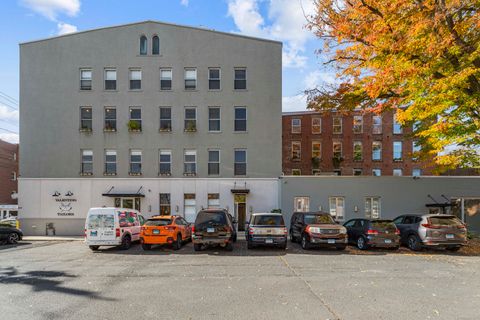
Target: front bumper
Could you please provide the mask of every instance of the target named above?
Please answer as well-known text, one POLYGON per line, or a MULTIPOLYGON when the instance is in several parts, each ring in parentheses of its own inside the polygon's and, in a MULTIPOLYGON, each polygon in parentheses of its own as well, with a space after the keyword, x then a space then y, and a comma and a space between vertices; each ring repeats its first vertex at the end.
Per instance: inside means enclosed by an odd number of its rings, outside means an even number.
POLYGON ((310 244, 313 245, 323 245, 330 246, 343 245, 347 245, 348 243, 348 239, 347 235, 334 237, 330 237, 326 235, 319 236, 313 235, 311 235, 309 239, 310 244))

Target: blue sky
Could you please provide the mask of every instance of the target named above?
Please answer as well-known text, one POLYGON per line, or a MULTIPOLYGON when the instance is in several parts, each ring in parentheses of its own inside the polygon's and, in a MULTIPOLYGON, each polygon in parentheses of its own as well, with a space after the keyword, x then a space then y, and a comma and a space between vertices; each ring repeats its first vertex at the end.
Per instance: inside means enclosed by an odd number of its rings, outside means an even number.
POLYGON ((282 106, 284 111, 305 110, 305 98, 302 93, 305 88, 311 88, 324 81, 333 81, 334 75, 323 68, 319 57, 315 55, 315 50, 322 46, 313 34, 304 28, 305 22, 304 13, 313 14, 313 0, 143 0, 129 1, 107 0, 11 0, 0 2, 0 38, 2 42, 0 65, 0 138, 12 142, 18 142, 18 125, 19 69, 18 44, 22 42, 66 33, 146 20, 155 20, 194 26, 202 26, 221 31, 237 33, 282 41, 284 45, 283 60, 283 75, 282 106))

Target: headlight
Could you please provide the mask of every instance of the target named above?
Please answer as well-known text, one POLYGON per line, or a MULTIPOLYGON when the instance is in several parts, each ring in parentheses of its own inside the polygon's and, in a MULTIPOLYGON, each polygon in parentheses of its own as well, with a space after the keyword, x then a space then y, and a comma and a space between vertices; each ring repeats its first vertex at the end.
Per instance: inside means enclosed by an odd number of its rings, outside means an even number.
POLYGON ((339 231, 340 231, 340 234, 346 234, 347 233, 347 229, 345 227, 341 227, 339 231))

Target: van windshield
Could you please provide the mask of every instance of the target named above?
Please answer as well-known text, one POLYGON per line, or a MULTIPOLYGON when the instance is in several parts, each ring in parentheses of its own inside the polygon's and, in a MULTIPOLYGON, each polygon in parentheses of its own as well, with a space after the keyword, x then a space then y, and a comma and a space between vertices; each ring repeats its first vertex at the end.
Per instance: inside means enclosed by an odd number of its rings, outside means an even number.
POLYGON ((282 216, 274 215, 257 215, 253 217, 252 225, 278 226, 284 226, 285 224, 282 216))
POLYGON ((111 214, 93 214, 88 216, 87 227, 89 229, 99 229, 104 228, 113 229, 114 227, 114 216, 111 214))
POLYGON ((171 223, 171 219, 150 219, 146 221, 145 225, 148 226, 163 226, 170 225, 171 223))

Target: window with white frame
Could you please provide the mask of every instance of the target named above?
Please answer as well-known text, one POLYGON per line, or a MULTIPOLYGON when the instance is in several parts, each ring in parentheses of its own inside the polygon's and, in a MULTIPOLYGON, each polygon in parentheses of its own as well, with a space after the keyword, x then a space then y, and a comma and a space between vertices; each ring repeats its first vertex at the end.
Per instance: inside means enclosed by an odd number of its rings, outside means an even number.
POLYGON ((333 144, 333 157, 338 159, 342 158, 342 142, 340 141, 334 141, 333 144))
POLYGON ((292 175, 296 176, 300 176, 301 174, 301 169, 292 169, 292 175))
POLYGON ((208 150, 208 175, 219 175, 220 165, 220 150, 208 150))
POLYGON ((139 51, 140 55, 147 55, 147 43, 148 41, 146 36, 144 35, 143 34, 140 38, 140 46, 139 51))
POLYGON ((130 69, 129 72, 129 89, 132 90, 141 90, 142 72, 140 69, 130 69))
POLYGON ((417 177, 421 176, 421 169, 417 168, 413 168, 415 169, 412 169, 412 176, 417 177))
POLYGON ((208 196, 208 208, 220 208, 220 194, 218 193, 209 193, 208 196))
POLYGON ((170 193, 161 193, 159 194, 160 204, 160 215, 171 215, 171 197, 170 193))
POLYGON ((247 108, 245 107, 235 107, 234 132, 246 132, 247 130, 247 108))
POLYGON ((13 171, 11 172, 11 176, 10 180, 12 181, 16 181, 17 179, 17 175, 15 171, 13 171))
POLYGON ((132 150, 134 149, 130 150, 130 169, 129 174, 132 175, 141 175, 142 171, 142 151, 140 150, 132 150))
POLYGON ((197 86, 197 69, 195 68, 185 68, 185 73, 184 77, 185 85, 185 90, 195 90, 197 86))
POLYGON ((163 132, 171 132, 172 130, 172 112, 171 107, 160 107, 160 131, 163 132))
POLYGON ((380 161, 382 157, 382 145, 380 141, 373 141, 372 144, 372 160, 376 161, 380 161))
POLYGON ((357 115, 353 117, 353 133, 358 134, 363 133, 363 116, 359 115, 357 115))
POLYGON ((92 70, 90 69, 80 69, 80 90, 92 90, 92 70))
POLYGON ((372 119, 373 122, 372 127, 372 133, 375 134, 381 134, 382 132, 382 117, 380 116, 373 116, 372 119))
POLYGON ((401 161, 402 159, 402 141, 394 141, 393 144, 393 160, 396 161, 401 161))
POLYGON ((104 88, 106 90, 116 90, 117 88, 116 83, 117 85, 117 74, 116 69, 105 69, 104 75, 105 79, 104 88))
POLYGON ((93 173, 93 151, 91 150, 82 150, 81 153, 81 174, 86 175, 92 175, 93 173))
POLYGON ((291 121, 291 132, 294 133, 301 133, 301 119, 297 118, 292 118, 291 121))
POLYGON ((184 216, 187 221, 187 222, 192 223, 195 221, 196 215, 196 198, 194 193, 185 193, 184 196, 184 216))
POLYGON ((294 212, 309 212, 310 210, 310 197, 306 196, 301 196, 299 197, 294 197, 294 212))
POLYGON ((320 134, 321 132, 321 118, 319 117, 315 117, 311 119, 312 123, 312 134, 320 134))
POLYGON ((245 90, 247 89, 246 82, 247 81, 246 76, 246 68, 235 68, 234 71, 234 89, 237 90, 245 90))
POLYGON ((343 197, 329 197, 329 205, 330 213, 335 219, 336 220, 343 220, 344 218, 345 204, 345 198, 343 197))
POLYGON ((93 127, 92 121, 93 117, 92 107, 87 107, 83 106, 85 107, 80 107, 80 130, 82 131, 86 131, 91 132, 93 127))
POLYGON ((353 171, 353 175, 356 176, 361 176, 363 174, 363 170, 360 168, 354 168, 353 171))
POLYGON ((105 175, 116 175, 117 173, 117 154, 116 150, 105 150, 105 166, 104 171, 105 175))
POLYGON ((160 150, 159 153, 159 174, 162 175, 171 175, 172 150, 160 150))
POLYGON ((321 175, 321 170, 319 169, 312 169, 312 175, 321 175))
POLYGON ((299 141, 292 141, 291 144, 291 160, 294 161, 300 161, 301 159, 301 142, 299 141))
POLYGON ((362 141, 354 141, 353 146, 353 160, 356 161, 362 161, 363 157, 363 146, 362 141))
POLYGON ((403 170, 400 168, 396 168, 394 169, 393 170, 393 176, 402 176, 403 174, 403 170))
POLYGON ((421 147, 418 141, 413 141, 412 144, 412 160, 417 161, 419 157, 418 156, 419 152, 421 151, 421 147))
POLYGON ((247 153, 246 149, 235 149, 234 152, 234 175, 239 176, 243 176, 247 174, 247 153))
POLYGON ((172 90, 172 70, 171 68, 165 69, 160 69, 160 90, 172 90))
POLYGON ((332 122, 333 120, 333 133, 336 134, 341 134, 342 132, 342 118, 340 117, 333 117, 332 122))
POLYGON ((128 127, 130 131, 141 131, 142 129, 142 122, 141 107, 130 107, 129 110, 129 120, 128 127))
POLYGON ((312 141, 312 159, 316 159, 314 160, 317 161, 322 158, 321 149, 321 142, 319 141, 312 141))
POLYGON ((379 197, 366 197, 365 200, 365 217, 368 218, 375 219, 379 219, 381 216, 381 198, 379 197))
POLYGON ((196 120, 196 107, 185 107, 184 131, 187 132, 193 132, 197 131, 196 120))
POLYGON ((209 68, 209 90, 220 90, 221 88, 220 84, 221 78, 220 80, 221 74, 220 68, 209 68))
POLYGON ((117 129, 116 111, 116 107, 105 107, 104 110, 104 131, 116 131, 117 129))
POLYGON ((185 150, 184 153, 184 175, 196 175, 196 150, 185 150))
POLYGON ((393 116, 393 134, 402 134, 402 128, 401 124, 397 121, 397 116, 396 112, 393 116))
POLYGON ((152 38, 152 55, 159 55, 160 51, 160 41, 158 36, 156 35, 155 34, 152 38))
POLYGON ((221 129, 221 124, 220 107, 209 107, 208 109, 209 121, 208 125, 209 127, 209 131, 212 132, 219 132, 221 129))
POLYGON ((372 175, 375 176, 381 176, 381 169, 377 168, 373 168, 375 169, 372 169, 372 175))

